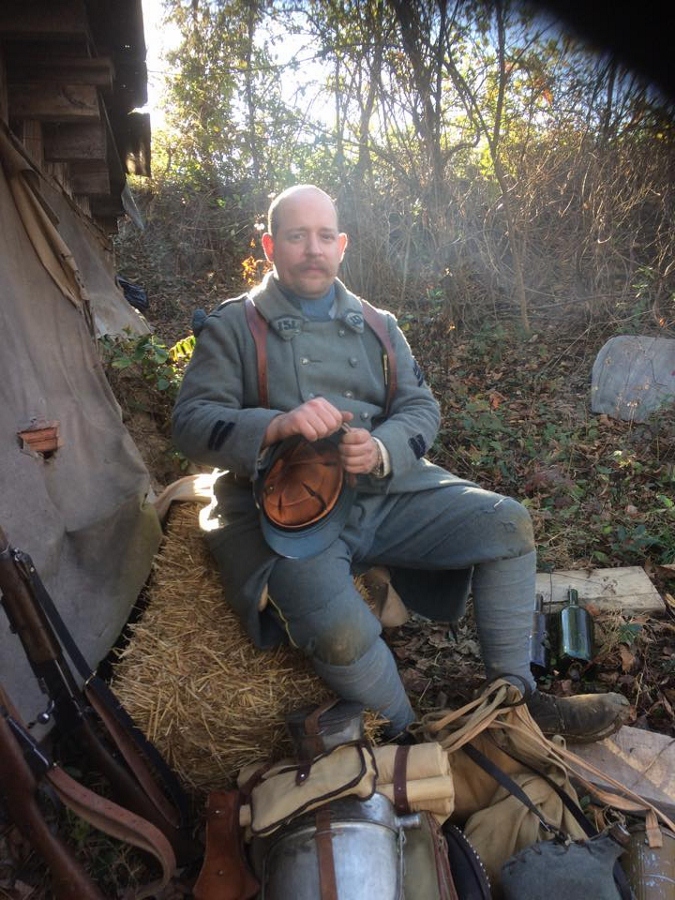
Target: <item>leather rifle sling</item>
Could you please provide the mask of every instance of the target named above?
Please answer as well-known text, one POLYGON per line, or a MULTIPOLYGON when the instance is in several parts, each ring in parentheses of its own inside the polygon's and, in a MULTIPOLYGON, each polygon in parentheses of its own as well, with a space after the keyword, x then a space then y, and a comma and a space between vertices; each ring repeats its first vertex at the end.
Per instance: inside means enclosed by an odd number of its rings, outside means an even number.
MULTIPOLYGON (((383 348, 383 368, 386 391, 384 414, 388 414, 392 401, 397 389, 396 356, 385 322, 378 310, 365 300, 361 299, 362 308, 364 319, 379 340, 383 348)), ((244 301, 246 319, 255 344, 257 356, 257 372, 259 401, 261 407, 269 408, 269 401, 267 371, 267 338, 268 326, 267 322, 257 309, 251 297, 247 295, 244 301)))
MULTIPOLYGON (((61 801, 76 814, 99 830, 119 840, 124 841, 152 855, 160 865, 162 873, 160 880, 144 887, 136 898, 151 896, 167 885, 177 867, 175 855, 167 837, 152 823, 85 787, 71 777, 59 766, 41 756, 45 765, 49 765, 44 774, 61 801)), ((38 747, 35 741, 25 727, 16 708, 0 684, 0 704, 10 715, 15 728, 23 737, 24 748, 38 747)))
POLYGON ((160 879, 146 886, 136 895, 136 899, 147 896, 153 896, 167 885, 177 868, 175 855, 167 837, 152 823, 88 789, 73 779, 60 766, 54 765, 46 774, 47 779, 61 801, 81 818, 97 829, 114 838, 132 845, 152 855, 159 864, 162 872, 160 879))
POLYGON ((93 672, 79 649, 42 581, 29 555, 22 551, 14 550, 14 554, 20 565, 22 575, 29 583, 31 591, 83 681, 82 692, 99 717, 112 741, 133 773, 141 789, 166 821, 170 832, 186 826, 188 817, 187 802, 177 778, 153 744, 148 741, 106 683, 93 672), (166 793, 157 785, 155 773, 166 793))

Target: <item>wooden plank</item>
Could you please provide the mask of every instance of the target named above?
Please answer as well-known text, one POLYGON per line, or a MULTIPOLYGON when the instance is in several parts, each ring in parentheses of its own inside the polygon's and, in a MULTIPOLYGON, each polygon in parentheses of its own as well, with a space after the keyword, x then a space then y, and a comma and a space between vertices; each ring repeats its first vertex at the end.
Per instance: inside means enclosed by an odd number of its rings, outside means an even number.
POLYGON ((66 38, 87 38, 87 17, 83 0, 59 0, 58 4, 50 0, 3 0, 0 4, 0 35, 5 39, 33 39, 46 38, 52 40, 62 40, 66 38))
POLYGON ((99 195, 106 196, 110 194, 111 190, 109 169, 105 163, 94 161, 87 161, 70 164, 69 169, 70 183, 74 194, 83 195, 99 195))
POLYGON ((1 44, 0 45, 0 121, 7 123, 8 121, 8 107, 7 84, 7 71, 5 54, 1 44))
MULTIPOLYGON (((675 739, 662 734, 625 726, 611 737, 593 744, 571 745, 569 749, 583 760, 618 781, 662 810, 671 818, 675 817, 675 739)), ((611 787, 604 777, 587 773, 589 781, 601 787, 611 787)))
POLYGON ((618 568, 583 570, 573 570, 550 573, 537 573, 536 590, 544 596, 545 610, 558 608, 566 602, 568 588, 572 588, 578 590, 580 606, 590 605, 602 611, 617 610, 639 613, 660 613, 664 611, 664 603, 654 585, 641 567, 624 567, 618 568))
POLYGON ((94 122, 100 120, 100 113, 97 89, 89 85, 65 85, 59 84, 26 83, 9 86, 9 109, 10 117, 32 119, 55 122, 94 122))
POLYGON ((44 161, 44 151, 42 129, 42 123, 34 120, 25 120, 20 123, 19 137, 28 154, 36 165, 41 168, 44 161))
POLYGON ((20 60, 12 57, 10 70, 11 82, 24 83, 35 81, 45 82, 52 81, 64 84, 88 84, 112 90, 115 70, 112 60, 106 57, 94 58, 78 58, 70 56, 54 58, 32 58, 23 54, 20 60))
POLYGON ((105 160, 107 155, 107 141, 104 123, 100 122, 96 124, 80 124, 66 123, 55 125, 46 125, 44 133, 44 157, 48 161, 105 160))

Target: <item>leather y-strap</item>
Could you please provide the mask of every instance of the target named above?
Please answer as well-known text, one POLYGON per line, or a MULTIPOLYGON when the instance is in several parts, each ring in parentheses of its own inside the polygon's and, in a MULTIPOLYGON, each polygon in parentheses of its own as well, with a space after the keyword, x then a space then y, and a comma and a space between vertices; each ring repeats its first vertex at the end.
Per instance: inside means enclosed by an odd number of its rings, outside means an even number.
POLYGON ((267 372, 267 341, 268 323, 257 309, 251 297, 247 295, 244 302, 247 321, 254 340, 257 356, 257 374, 259 403, 261 407, 269 408, 269 402, 267 372))
MULTIPOLYGON (((381 343, 383 350, 383 370, 386 392, 384 415, 388 415, 391 404, 397 388, 396 354, 388 332, 386 322, 381 314, 368 301, 361 299, 362 308, 364 319, 381 343)), ((267 371, 267 343, 268 323, 256 307, 251 297, 247 294, 244 304, 247 322, 255 343, 257 356, 257 374, 259 401, 261 407, 269 408, 269 401, 267 371)))
POLYGON ((389 334, 385 319, 368 301, 361 299, 361 303, 365 320, 377 337, 382 345, 384 351, 383 358, 383 367, 385 383, 387 390, 384 413, 388 415, 391 403, 396 393, 397 385, 396 355, 389 334))

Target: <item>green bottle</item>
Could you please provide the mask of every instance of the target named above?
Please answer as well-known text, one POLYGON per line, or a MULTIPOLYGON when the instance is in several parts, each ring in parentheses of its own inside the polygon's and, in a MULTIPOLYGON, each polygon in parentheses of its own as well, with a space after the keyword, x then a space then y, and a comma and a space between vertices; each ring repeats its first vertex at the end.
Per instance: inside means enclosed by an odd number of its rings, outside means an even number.
POLYGON ((579 594, 574 588, 569 588, 567 594, 568 604, 559 612, 558 629, 558 661, 559 665, 576 660, 590 662, 593 657, 593 619, 586 609, 579 606, 579 594))

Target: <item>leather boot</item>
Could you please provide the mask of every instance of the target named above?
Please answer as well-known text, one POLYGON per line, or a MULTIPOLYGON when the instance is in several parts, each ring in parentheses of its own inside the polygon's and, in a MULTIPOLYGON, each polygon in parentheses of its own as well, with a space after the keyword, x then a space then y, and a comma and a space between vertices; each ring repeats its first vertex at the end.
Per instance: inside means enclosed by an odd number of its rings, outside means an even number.
POLYGON ((616 693, 585 694, 566 697, 559 697, 534 690, 526 699, 526 704, 533 719, 545 735, 560 735, 571 743, 591 743, 607 737, 615 732, 627 721, 630 710, 630 703, 623 695, 616 693))

